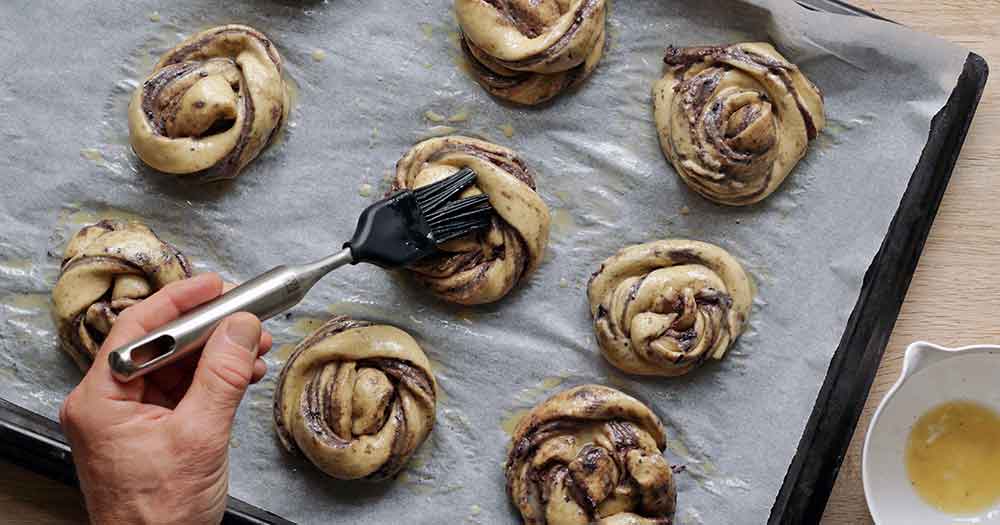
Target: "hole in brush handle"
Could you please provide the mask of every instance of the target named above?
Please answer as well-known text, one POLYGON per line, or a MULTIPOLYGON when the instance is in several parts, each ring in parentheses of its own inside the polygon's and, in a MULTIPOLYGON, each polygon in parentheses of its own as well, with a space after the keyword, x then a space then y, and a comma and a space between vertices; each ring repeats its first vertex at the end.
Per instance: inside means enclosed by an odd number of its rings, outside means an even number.
POLYGON ((175 349, 176 343, 173 337, 169 335, 163 335, 153 340, 131 350, 132 365, 137 369, 167 354, 171 353, 175 349))
POLYGON ((132 348, 115 350, 109 354, 109 362, 114 376, 120 381, 127 382, 143 374, 150 365, 173 354, 176 348, 176 341, 174 337, 166 333, 132 348))

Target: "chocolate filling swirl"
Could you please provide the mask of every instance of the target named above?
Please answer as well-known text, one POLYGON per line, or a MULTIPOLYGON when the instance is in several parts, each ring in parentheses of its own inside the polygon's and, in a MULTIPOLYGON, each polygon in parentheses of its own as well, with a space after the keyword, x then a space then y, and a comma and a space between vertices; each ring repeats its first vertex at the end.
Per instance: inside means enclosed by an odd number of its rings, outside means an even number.
POLYGON ((751 283, 739 262, 721 248, 703 242, 684 240, 665 240, 627 247, 604 262, 589 282, 588 295, 596 334, 602 353, 609 362, 625 372, 644 375, 675 376, 686 374, 709 358, 720 359, 743 331, 749 316, 752 299, 751 283))
POLYGON ((455 0, 455 9, 462 32, 461 39, 463 51, 471 64, 477 81, 494 96, 524 105, 538 104, 579 83, 590 75, 602 56, 605 42, 605 0, 455 0))
POLYGON ((137 222, 103 220, 93 225, 86 226, 73 236, 66 248, 60 275, 52 293, 54 310, 61 348, 86 372, 121 311, 142 300, 169 283, 190 277, 192 273, 189 263, 177 249, 158 238, 152 230, 137 222))
POLYGON ((289 108, 288 95, 282 75, 282 61, 274 45, 260 32, 243 25, 225 25, 196 34, 163 55, 150 76, 136 91, 129 106, 130 141, 135 152, 145 163, 160 171, 181 175, 196 174, 204 180, 235 178, 273 139, 286 119, 289 108))
POLYGON ((708 199, 723 204, 736 206, 750 204, 764 199, 780 185, 806 152, 808 144, 825 125, 823 98, 819 89, 769 44, 748 43, 716 47, 669 48, 664 60, 668 67, 666 75, 654 85, 654 113, 663 152, 687 185, 708 199))
POLYGON ((513 151, 481 140, 458 136, 431 139, 417 144, 398 162, 392 191, 417 188, 437 181, 464 167, 469 167, 477 173, 476 185, 462 196, 485 193, 496 211, 492 227, 481 232, 447 243, 441 247, 442 255, 431 258, 409 268, 436 295, 446 300, 462 304, 483 304, 499 300, 512 290, 515 285, 533 272, 541 263, 548 240, 550 220, 548 208, 536 192, 532 172, 513 151))
POLYGON ((297 345, 281 372, 276 386, 273 413, 277 433, 283 446, 291 452, 300 452, 326 474, 339 479, 383 480, 391 477, 399 471, 431 431, 435 420, 436 386, 428 360, 413 338, 397 328, 336 316, 297 345))
POLYGON ((644 524, 649 525, 669 525, 675 510, 676 490, 671 469, 661 452, 666 447, 666 434, 660 420, 641 402, 615 389, 597 385, 583 385, 558 393, 534 408, 516 427, 505 467, 508 492, 526 525, 571 525, 596 523, 602 525, 644 524))

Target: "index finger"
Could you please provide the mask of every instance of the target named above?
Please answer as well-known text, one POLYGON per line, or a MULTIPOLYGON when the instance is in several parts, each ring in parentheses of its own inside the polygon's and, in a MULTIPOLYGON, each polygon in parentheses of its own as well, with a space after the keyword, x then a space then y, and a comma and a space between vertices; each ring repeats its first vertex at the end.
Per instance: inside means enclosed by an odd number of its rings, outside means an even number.
POLYGON ((146 299, 124 310, 119 316, 101 348, 101 352, 105 352, 105 347, 117 348, 177 318, 185 312, 192 309, 221 295, 223 288, 223 280, 216 273, 207 273, 167 285, 146 299), (127 330, 118 328, 123 324, 127 326, 127 330), (124 337, 124 332, 128 332, 129 337, 124 337))
POLYGON ((112 377, 107 355, 113 350, 145 335, 149 332, 177 318, 184 312, 213 299, 221 294, 223 284, 218 274, 210 273, 169 284, 146 299, 122 312, 115 321, 110 332, 102 345, 84 379, 91 386, 97 388, 102 396, 123 400, 141 401, 143 392, 142 377, 127 384, 121 384, 112 377))

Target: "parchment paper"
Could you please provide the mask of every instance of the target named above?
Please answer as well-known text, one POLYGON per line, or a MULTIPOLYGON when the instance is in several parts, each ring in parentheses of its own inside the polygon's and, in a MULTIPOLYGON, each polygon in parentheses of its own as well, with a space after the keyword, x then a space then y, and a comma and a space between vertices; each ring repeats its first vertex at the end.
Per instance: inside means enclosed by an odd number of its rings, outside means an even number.
POLYGON ((81 226, 104 216, 139 217, 194 260, 199 271, 216 271, 235 283, 282 263, 310 260, 335 249, 351 234, 359 210, 385 191, 393 164, 418 138, 449 131, 481 136, 516 149, 539 174, 537 184, 554 217, 547 259, 538 274, 497 305, 459 308, 435 300, 404 275, 359 266, 329 275, 290 316, 267 323, 276 340, 269 376, 243 402, 231 447, 233 496, 303 523, 518 523, 504 491, 502 465, 516 416, 559 389, 592 381, 616 386, 650 404, 670 428, 669 461, 689 467, 679 478, 679 523, 764 523, 871 260, 876 252, 927 137, 930 119, 942 107, 959 74, 966 51, 887 23, 808 12, 789 2, 615 0, 610 8, 608 49, 595 74, 580 88, 539 109, 512 108, 486 96, 464 70, 450 1, 231 1, 11 2, 0 5, 0 134, 0 260, 0 396, 55 420, 61 399, 80 378, 72 362, 57 351, 48 300, 65 242, 81 226), (651 85, 661 74, 664 47, 745 41, 770 40, 824 90, 829 126, 782 188, 760 205, 737 209, 715 206, 687 190, 660 153, 651 116, 651 85), (272 431, 271 402, 275 376, 290 346, 333 312, 399 325, 417 337, 432 360, 442 392, 434 431, 398 480, 377 485, 336 482, 281 450, 272 431), (296 87, 296 105, 286 133, 234 183, 194 187, 142 167, 127 145, 127 99, 163 51, 196 30, 227 22, 248 23, 276 41, 296 87), (640 379, 619 374, 599 357, 585 298, 586 279, 601 261, 625 245, 671 236, 719 243, 744 262, 759 288, 749 330, 725 359, 679 379, 640 379), (453 119, 440 124, 427 119, 428 110, 453 119))

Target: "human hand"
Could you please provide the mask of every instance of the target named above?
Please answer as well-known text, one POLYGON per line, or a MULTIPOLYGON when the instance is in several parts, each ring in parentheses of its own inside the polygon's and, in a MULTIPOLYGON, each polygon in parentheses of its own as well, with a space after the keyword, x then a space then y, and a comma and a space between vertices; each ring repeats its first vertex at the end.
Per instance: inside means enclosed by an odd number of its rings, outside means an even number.
POLYGON ((224 513, 228 488, 228 450, 234 416, 248 386, 264 377, 266 366, 260 357, 270 348, 272 340, 252 314, 240 313, 227 317, 213 332, 201 353, 127 383, 119 383, 112 376, 108 360, 109 351, 138 338, 223 293, 224 283, 217 274, 206 274, 170 284, 142 302, 121 312, 83 381, 67 396, 59 416, 69 441, 85 501, 93 523, 156 523, 219 524, 224 513))

